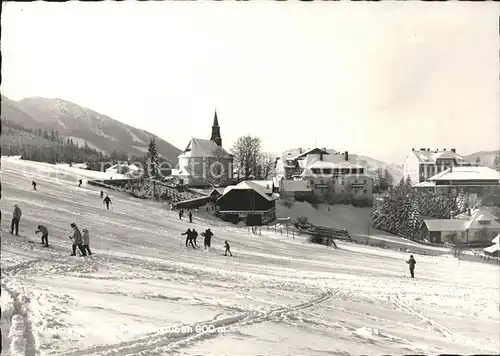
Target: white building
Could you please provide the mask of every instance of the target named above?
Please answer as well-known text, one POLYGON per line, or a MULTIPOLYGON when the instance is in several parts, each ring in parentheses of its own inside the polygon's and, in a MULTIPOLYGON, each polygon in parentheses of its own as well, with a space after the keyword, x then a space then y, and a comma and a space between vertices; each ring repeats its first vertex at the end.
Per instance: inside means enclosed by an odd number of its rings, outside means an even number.
POLYGON ((450 167, 457 166, 473 166, 475 163, 468 162, 461 156, 457 154, 454 148, 448 151, 446 149, 442 150, 437 149, 433 150, 429 148, 420 148, 419 150, 412 148, 411 153, 406 158, 403 165, 403 171, 404 177, 410 176, 412 183, 415 184, 423 182, 432 176, 446 170, 450 167))

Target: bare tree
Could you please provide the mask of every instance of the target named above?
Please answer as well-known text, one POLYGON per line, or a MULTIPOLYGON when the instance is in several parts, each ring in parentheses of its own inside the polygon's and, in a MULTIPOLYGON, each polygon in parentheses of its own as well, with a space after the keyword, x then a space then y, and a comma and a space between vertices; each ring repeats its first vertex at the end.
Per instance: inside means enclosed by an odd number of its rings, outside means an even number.
POLYGON ((259 160, 261 153, 261 142, 260 138, 249 136, 251 135, 247 135, 238 138, 231 151, 234 156, 234 163, 237 168, 238 176, 243 176, 246 181, 252 176, 257 176, 258 172, 258 168, 259 160))
POLYGON ((265 152, 260 154, 259 159, 259 167, 258 171, 259 170, 258 174, 261 179, 268 179, 275 176, 276 170, 275 171, 276 161, 276 155, 273 154, 268 152, 265 152))

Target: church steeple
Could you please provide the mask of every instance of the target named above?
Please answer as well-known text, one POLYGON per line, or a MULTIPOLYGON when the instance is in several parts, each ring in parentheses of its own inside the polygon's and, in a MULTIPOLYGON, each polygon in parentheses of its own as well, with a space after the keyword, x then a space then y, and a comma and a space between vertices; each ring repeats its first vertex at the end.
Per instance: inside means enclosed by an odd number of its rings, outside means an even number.
POLYGON ((222 141, 220 131, 220 127, 218 122, 217 113, 215 109, 214 119, 212 128, 212 132, 210 140, 215 142, 218 146, 222 146, 222 141))

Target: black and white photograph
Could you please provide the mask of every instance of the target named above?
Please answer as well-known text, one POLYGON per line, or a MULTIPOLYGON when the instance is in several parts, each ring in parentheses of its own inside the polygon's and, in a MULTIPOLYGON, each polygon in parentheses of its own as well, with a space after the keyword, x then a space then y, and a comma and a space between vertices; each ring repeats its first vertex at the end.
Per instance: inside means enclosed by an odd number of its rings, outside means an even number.
POLYGON ((1 295, 1 354, 10 356, 269 355, 381 355, 500 354, 500 4, 495 2, 205 1, 2 2, 1 7, 1 295))

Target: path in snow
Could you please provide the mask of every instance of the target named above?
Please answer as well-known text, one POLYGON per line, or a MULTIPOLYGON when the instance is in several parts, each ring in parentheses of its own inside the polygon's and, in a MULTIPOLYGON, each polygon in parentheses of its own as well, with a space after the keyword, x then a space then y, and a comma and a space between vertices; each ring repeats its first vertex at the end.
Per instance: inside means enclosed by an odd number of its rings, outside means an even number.
POLYGON ((255 354, 285 354, 378 353, 393 354, 426 353, 498 353, 499 342, 498 293, 498 266, 460 261, 448 257, 417 256, 416 280, 409 279, 405 261, 409 255, 398 252, 339 242, 339 250, 308 244, 303 237, 288 237, 266 232, 261 236, 251 235, 246 229, 227 225, 207 217, 196 216, 193 225, 179 220, 177 215, 156 202, 135 199, 125 194, 110 192, 113 203, 110 211, 104 210, 97 188, 77 186, 79 170, 66 167, 64 178, 55 180, 48 176, 59 177, 56 171, 47 175, 48 166, 31 162, 2 160, 2 297, 2 341, 4 354, 121 355, 167 355, 174 352, 188 355, 255 354), (89 258, 70 257, 69 226, 71 222, 90 229, 93 256, 89 258), (209 226, 214 232, 213 249, 209 252, 184 247, 183 230, 193 226, 200 232, 209 226), (20 238, 4 232, 10 224, 10 212, 15 201, 23 211, 20 238), (49 250, 41 247, 33 233, 40 222, 50 229, 49 250), (222 256, 224 239, 230 241, 235 258, 222 256), (196 326, 201 324, 213 325, 215 329, 197 333, 196 326), (39 183, 35 193, 30 185, 32 178, 39 183), (172 328, 186 326, 183 332, 169 332, 172 328))

